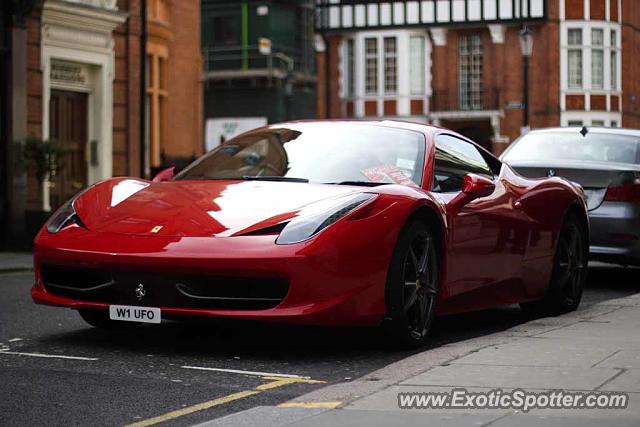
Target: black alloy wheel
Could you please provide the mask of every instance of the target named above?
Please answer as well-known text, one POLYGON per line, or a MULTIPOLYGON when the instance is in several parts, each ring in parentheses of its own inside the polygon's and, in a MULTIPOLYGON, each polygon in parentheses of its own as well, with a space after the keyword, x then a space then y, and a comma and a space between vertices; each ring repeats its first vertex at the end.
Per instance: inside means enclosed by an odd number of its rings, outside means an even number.
POLYGON ((562 305, 574 309, 578 306, 581 298, 587 271, 587 256, 584 250, 583 237, 578 227, 574 224, 570 224, 565 230, 558 243, 556 272, 563 299, 562 305))
POLYGON ((526 314, 533 316, 556 315, 566 313, 577 309, 580 303, 587 276, 589 245, 588 247, 587 235, 581 222, 573 215, 567 218, 561 230, 557 243, 551 279, 547 292, 542 300, 520 304, 526 314))
POLYGON ((386 292, 387 315, 383 326, 388 335, 404 348, 414 348, 422 345, 425 341, 434 319, 438 294, 438 266, 437 243, 431 230, 423 221, 412 221, 404 228, 399 237, 388 273, 386 292))

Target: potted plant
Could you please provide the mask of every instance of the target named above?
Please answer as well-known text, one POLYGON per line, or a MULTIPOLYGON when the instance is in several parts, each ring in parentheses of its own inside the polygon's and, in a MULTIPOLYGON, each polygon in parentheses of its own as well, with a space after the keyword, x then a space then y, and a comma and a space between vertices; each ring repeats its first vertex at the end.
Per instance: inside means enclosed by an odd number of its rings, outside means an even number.
MULTIPOLYGON (((27 173, 34 176, 38 184, 38 199, 41 200, 42 194, 43 183, 47 180, 54 178, 64 167, 64 157, 67 151, 63 146, 54 141, 42 139, 34 136, 29 136, 20 141, 16 141, 18 156, 19 168, 25 168, 27 173)), ((34 237, 51 212, 47 212, 41 209, 37 210, 27 209, 25 215, 28 238, 34 237)))
POLYGON ((30 136, 19 142, 22 147, 22 156, 28 167, 32 167, 35 172, 35 177, 41 185, 47 178, 56 176, 63 167, 63 161, 66 151, 64 147, 54 141, 41 139, 33 136, 30 136))

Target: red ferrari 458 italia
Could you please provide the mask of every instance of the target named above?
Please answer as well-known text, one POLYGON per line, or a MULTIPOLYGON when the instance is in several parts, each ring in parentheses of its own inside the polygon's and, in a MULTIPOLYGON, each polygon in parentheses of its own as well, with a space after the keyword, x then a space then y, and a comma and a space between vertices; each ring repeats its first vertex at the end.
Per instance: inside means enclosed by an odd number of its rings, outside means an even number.
POLYGON ((525 179, 470 140, 445 128, 391 121, 308 121, 271 125, 245 133, 218 146, 176 175, 166 170, 152 181, 123 177, 104 180, 83 191, 55 212, 37 236, 34 248, 36 281, 31 294, 36 303, 73 308, 91 325, 105 327, 189 317, 217 317, 334 326, 379 326, 391 338, 408 347, 423 344, 435 315, 517 303, 532 313, 554 314, 578 308, 586 276, 589 226, 583 188, 561 178, 525 179))

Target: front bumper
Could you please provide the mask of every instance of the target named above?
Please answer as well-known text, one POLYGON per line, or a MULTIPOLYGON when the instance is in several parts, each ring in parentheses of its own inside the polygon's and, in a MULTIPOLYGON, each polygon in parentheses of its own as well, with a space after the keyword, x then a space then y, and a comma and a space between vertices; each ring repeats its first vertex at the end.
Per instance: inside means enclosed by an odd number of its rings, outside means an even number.
POLYGON ((590 226, 590 259, 621 264, 640 265, 640 204, 621 202, 604 202, 596 209, 589 212, 590 226))
POLYGON ((237 278, 284 278, 288 284, 286 295, 275 307, 264 309, 239 309, 207 308, 206 303, 196 307, 186 307, 180 304, 166 303, 160 306, 163 318, 206 317, 233 318, 303 324, 334 326, 372 326, 380 323, 384 314, 384 290, 387 269, 396 237, 391 233, 381 239, 369 230, 365 221, 349 224, 321 234, 311 241, 293 245, 274 245, 275 236, 253 236, 218 238, 194 237, 141 236, 91 232, 74 226, 53 235, 44 231, 37 237, 34 249, 36 281, 30 294, 36 303, 80 309, 107 310, 110 304, 149 306, 145 299, 138 301, 134 298, 137 279, 120 285, 119 295, 125 292, 127 296, 108 301, 66 295, 44 284, 42 272, 42 265, 99 269, 144 277, 164 277, 163 283, 182 275, 195 275, 237 278))

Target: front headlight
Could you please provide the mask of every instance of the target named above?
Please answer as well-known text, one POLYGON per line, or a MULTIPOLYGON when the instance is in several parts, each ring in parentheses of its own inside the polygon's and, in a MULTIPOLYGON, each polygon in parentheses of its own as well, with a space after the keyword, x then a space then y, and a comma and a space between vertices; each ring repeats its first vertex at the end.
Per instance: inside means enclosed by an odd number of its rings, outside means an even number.
POLYGON ((51 233, 56 233, 62 229, 69 224, 74 222, 84 227, 74 208, 73 204, 76 200, 77 196, 68 201, 53 214, 49 221, 47 225, 47 231, 51 233))
POLYGON ((291 220, 283 229, 276 241, 277 244, 292 244, 301 242, 312 237, 339 220, 363 204, 374 199, 377 195, 369 193, 360 193, 353 195, 346 196, 338 199, 332 199, 318 202, 302 209, 297 217, 291 220))

